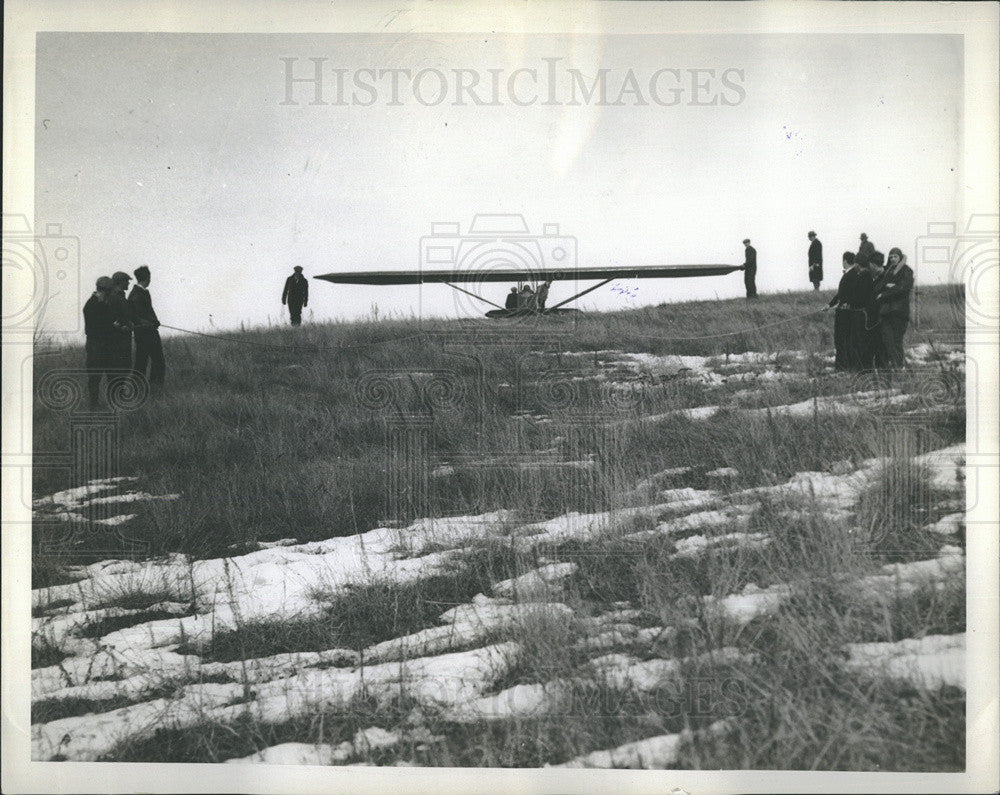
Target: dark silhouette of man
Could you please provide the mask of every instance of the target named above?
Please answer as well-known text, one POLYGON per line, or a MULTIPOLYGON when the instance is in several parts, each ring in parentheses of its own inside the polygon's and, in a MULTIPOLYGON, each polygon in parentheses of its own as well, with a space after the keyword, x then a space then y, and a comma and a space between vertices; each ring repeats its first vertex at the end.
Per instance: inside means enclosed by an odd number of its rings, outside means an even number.
POLYGON ((807 238, 811 241, 808 252, 808 271, 809 279, 813 285, 815 290, 819 290, 823 277, 823 269, 822 246, 821 242, 814 231, 810 231, 807 238))
POLYGON ((872 348, 869 341, 868 319, 874 314, 873 282, 866 258, 856 258, 852 252, 843 252, 843 275, 838 286, 838 291, 829 304, 830 309, 836 307, 834 334, 836 352, 835 365, 836 370, 863 371, 871 368, 869 353, 872 348))
POLYGON ((135 342, 135 356, 133 369, 143 377, 147 377, 147 367, 149 367, 148 379, 151 386, 157 390, 162 389, 165 373, 165 361, 160 336, 158 330, 160 323, 152 305, 149 287, 151 276, 149 268, 143 265, 133 271, 136 281, 128 297, 128 301, 131 312, 135 342))
POLYGON ((302 274, 303 269, 300 265, 293 268, 294 273, 286 279, 282 297, 282 304, 288 306, 290 321, 293 326, 301 326, 301 310, 308 305, 308 281, 302 274))
POLYGON ((744 239, 743 243, 745 247, 744 278, 746 293, 748 299, 757 297, 757 293, 755 279, 757 269, 756 250, 752 247, 750 239, 744 239))
POLYGON ((861 233, 860 236, 861 243, 856 256, 864 256, 870 263, 874 261, 875 249, 874 243, 870 242, 866 233, 861 233))
POLYGON ((505 305, 505 309, 510 310, 516 310, 518 307, 518 290, 516 286, 513 286, 506 298, 505 305))
POLYGON ((111 302, 111 294, 114 289, 114 283, 109 277, 103 276, 97 279, 95 291, 85 304, 83 310, 86 341, 85 345, 86 367, 88 374, 88 389, 90 410, 95 411, 100 407, 99 395, 102 377, 107 374, 110 379, 111 373, 116 369, 115 352, 120 343, 118 338, 124 336, 125 330, 116 325, 116 313, 111 302))
POLYGON ((126 292, 132 277, 121 271, 113 273, 111 278, 113 286, 109 294, 109 301, 115 315, 115 319, 121 332, 116 338, 113 352, 114 360, 114 368, 122 370, 130 370, 133 364, 132 347, 132 333, 133 325, 131 315, 131 310, 126 297, 126 292))
POLYGON ((876 282, 874 288, 875 298, 878 308, 881 343, 876 360, 876 366, 894 369, 906 367, 903 345, 903 338, 910 320, 910 298, 914 285, 914 274, 901 250, 894 247, 889 252, 887 267, 876 282))

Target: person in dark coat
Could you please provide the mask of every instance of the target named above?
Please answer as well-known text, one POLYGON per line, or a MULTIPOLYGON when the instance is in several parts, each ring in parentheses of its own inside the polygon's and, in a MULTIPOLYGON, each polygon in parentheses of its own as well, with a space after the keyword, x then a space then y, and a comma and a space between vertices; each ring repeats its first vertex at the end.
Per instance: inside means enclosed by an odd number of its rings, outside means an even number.
POLYGON ((808 271, 809 279, 813 285, 815 290, 819 290, 821 282, 823 278, 823 269, 822 246, 821 242, 817 237, 815 231, 810 231, 807 238, 811 241, 808 252, 808 271))
POLYGON ((148 379, 151 386, 155 389, 162 388, 165 375, 165 361, 160 336, 158 330, 160 323, 152 305, 149 287, 151 276, 149 268, 143 265, 133 271, 137 281, 128 297, 135 340, 135 356, 133 369, 145 379, 147 375, 147 367, 149 367, 148 379))
POLYGON ((291 325, 297 326, 301 324, 301 310, 308 305, 308 281, 302 274, 303 269, 300 265, 293 268, 294 273, 286 279, 282 297, 282 304, 288 306, 291 325))
POLYGON ((914 274, 900 249, 895 247, 889 250, 887 267, 874 286, 875 300, 878 309, 881 341, 880 355, 876 361, 876 366, 892 369, 905 367, 906 361, 903 346, 903 338, 909 322, 910 312, 910 298, 914 285, 914 274))
POLYGON ((505 309, 510 310, 516 310, 518 307, 518 290, 516 286, 511 287, 510 293, 507 295, 505 303, 505 309))
POLYGON ((88 383, 89 405, 92 411, 98 410, 100 406, 99 396, 102 377, 107 374, 110 379, 111 374, 116 368, 115 354, 116 348, 120 347, 119 338, 124 336, 125 331, 117 325, 116 314, 111 302, 111 295, 115 285, 109 277, 103 276, 97 279, 95 291, 83 306, 83 314, 86 339, 85 348, 88 383))
POLYGON ((835 366, 836 370, 859 371, 871 368, 867 361, 869 347, 867 321, 872 309, 873 289, 872 279, 864 257, 858 258, 851 252, 844 252, 843 257, 844 272, 839 284, 837 293, 829 303, 830 308, 836 307, 834 330, 836 355, 835 366))
POLYGON ((867 258, 870 263, 875 252, 874 244, 870 242, 866 233, 861 233, 860 236, 861 243, 856 256, 863 256, 867 258))
POLYGON ((744 239, 742 242, 745 247, 744 278, 747 298, 757 298, 757 293, 755 278, 757 269, 756 250, 751 245, 750 239, 744 239))
POLYGON ((109 296, 111 305, 114 311, 116 321, 121 332, 115 339, 114 354, 114 368, 122 370, 130 370, 133 364, 132 345, 132 334, 133 326, 130 307, 126 297, 126 292, 132 277, 121 271, 113 273, 111 279, 114 284, 109 296))

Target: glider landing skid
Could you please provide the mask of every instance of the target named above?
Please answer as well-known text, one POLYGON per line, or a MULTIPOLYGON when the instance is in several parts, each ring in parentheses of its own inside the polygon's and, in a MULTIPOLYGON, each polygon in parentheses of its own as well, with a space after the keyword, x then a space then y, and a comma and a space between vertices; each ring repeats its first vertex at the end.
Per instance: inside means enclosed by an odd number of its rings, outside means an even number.
POLYGON ((485 313, 485 317, 492 319, 525 318, 526 317, 568 315, 577 315, 582 314, 581 310, 574 308, 554 308, 544 310, 522 309, 515 310, 501 309, 491 310, 485 313))

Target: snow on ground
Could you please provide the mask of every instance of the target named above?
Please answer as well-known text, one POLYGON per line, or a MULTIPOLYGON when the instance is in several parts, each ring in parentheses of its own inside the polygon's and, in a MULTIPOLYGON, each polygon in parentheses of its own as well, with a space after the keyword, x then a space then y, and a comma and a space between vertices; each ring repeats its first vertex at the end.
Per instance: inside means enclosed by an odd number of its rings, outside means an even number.
POLYGON ((613 749, 598 751, 577 757, 554 767, 573 768, 658 769, 665 769, 677 763, 682 744, 700 736, 722 734, 729 730, 731 724, 727 721, 719 721, 700 732, 685 731, 677 734, 663 735, 625 744, 613 749))
MULTIPOLYGON (((625 601, 594 617, 584 616, 562 601, 565 584, 579 572, 580 564, 559 557, 560 545, 604 539, 640 541, 659 536, 673 543, 673 558, 765 548, 772 540, 769 532, 750 532, 751 517, 762 499, 790 505, 786 513, 822 511, 847 529, 856 500, 883 462, 872 459, 856 467, 841 461, 828 472, 799 472, 784 483, 735 491, 678 487, 692 468, 679 466, 656 474, 629 491, 629 499, 643 504, 612 511, 566 514, 531 523, 504 509, 479 515, 420 520, 405 528, 377 528, 362 534, 301 544, 292 539, 263 543, 255 551, 212 560, 193 560, 178 554, 142 561, 109 560, 72 569, 79 581, 33 592, 33 637, 70 655, 58 663, 31 671, 34 702, 90 703, 93 713, 60 718, 32 726, 32 759, 93 760, 112 752, 120 742, 147 739, 159 728, 185 729, 211 720, 225 724, 244 714, 264 723, 283 723, 324 708, 345 709, 362 694, 383 702, 404 695, 454 721, 467 723, 558 714, 580 681, 567 679, 502 686, 524 654, 516 630, 527 625, 563 624, 575 628, 572 652, 587 659, 579 674, 615 688, 647 691, 678 676, 684 664, 726 665, 746 658, 734 647, 686 660, 655 657, 657 641, 675 636, 676 626, 641 626, 652 618, 625 601), (492 586, 469 602, 444 609, 436 624, 362 649, 332 649, 211 663, 193 654, 222 630, 240 630, 255 622, 296 621, 320 615, 331 600, 372 582, 407 584, 457 569, 474 546, 502 534, 516 552, 534 559, 536 568, 492 586), (83 637, 102 620, 120 627, 99 637, 83 637), (102 702, 119 708, 101 713, 102 702)), ((927 637, 890 644, 851 644, 846 650, 851 670, 932 686, 964 684, 964 635, 927 637)), ((780 362, 762 353, 721 358, 668 357, 600 352, 606 366, 664 377, 696 378, 707 384, 754 375, 766 380, 786 377, 780 362)), ((961 547, 945 545, 935 558, 889 565, 853 583, 858 595, 879 599, 962 585, 966 565, 961 547)), ((290 764, 349 764, 418 736, 371 727, 340 745, 281 744, 231 762, 290 764)), ((65 490, 33 503, 39 520, 86 521, 83 508, 128 505, 138 511, 145 502, 180 498, 129 490, 136 478, 116 478, 65 490)), ((702 597, 705 613, 739 624, 776 613, 789 598, 796 583, 775 583, 764 589, 751 582, 737 592, 702 597)), ((673 764, 686 734, 650 738, 577 757, 565 766, 665 767, 673 764)), ((957 495, 963 486, 964 444, 919 456, 936 486, 957 495)), ((871 409, 868 403, 906 397, 882 392, 823 398, 771 409, 788 414, 871 409)), ((953 512, 930 527, 952 541, 963 515, 953 512)), ((725 467, 705 475, 722 487, 738 476, 737 471, 725 467)), ((687 410, 695 419, 712 415, 717 406, 687 410)), ((718 734, 729 725, 718 723, 706 731, 718 734)), ((129 513, 102 521, 127 521, 129 513)))
POLYGON ((353 743, 346 741, 337 746, 326 744, 309 744, 292 742, 266 748, 246 757, 230 759, 226 763, 257 763, 287 765, 310 765, 325 766, 344 763, 356 753, 353 743))
POLYGON ((965 646, 965 633, 947 636, 935 635, 889 643, 872 643, 850 644, 847 649, 850 656, 848 667, 856 671, 868 674, 876 673, 923 687, 935 687, 950 685, 964 689, 966 661, 965 646))

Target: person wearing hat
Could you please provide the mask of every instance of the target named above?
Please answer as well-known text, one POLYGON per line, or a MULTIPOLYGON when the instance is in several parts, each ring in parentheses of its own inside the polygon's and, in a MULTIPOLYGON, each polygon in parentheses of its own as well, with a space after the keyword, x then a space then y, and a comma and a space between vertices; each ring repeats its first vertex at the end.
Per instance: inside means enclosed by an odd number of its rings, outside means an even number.
POLYGON ((820 288, 820 284, 823 278, 822 244, 816 235, 815 231, 810 231, 807 238, 811 241, 808 252, 808 271, 809 279, 817 292, 820 288))
POLYGON ((756 249, 752 247, 750 239, 745 239, 742 241, 745 248, 745 261, 743 265, 746 296, 748 299, 757 297, 757 293, 755 279, 757 267, 756 256, 756 249))
POLYGON ((288 306, 291 324, 297 326, 301 324, 301 310, 308 305, 308 282, 302 273, 303 269, 300 265, 293 268, 294 273, 286 279, 282 297, 282 304, 288 306))
POLYGON ((120 334, 116 336, 113 350, 114 368, 124 370, 131 370, 133 365, 132 354, 132 325, 131 311, 125 295, 132 277, 121 271, 117 271, 111 277, 113 286, 109 295, 109 299, 120 334))
POLYGON ((147 377, 147 366, 149 366, 148 381, 155 391, 162 388, 165 374, 165 363, 160 336, 158 330, 160 323, 152 306, 149 286, 151 279, 150 270, 145 264, 133 270, 136 281, 128 297, 128 302, 134 327, 135 345, 135 356, 133 369, 143 377, 147 377))
POLYGON ((860 238, 861 242, 856 256, 864 256, 870 263, 873 262, 874 255, 876 250, 874 245, 868 238, 867 233, 861 233, 860 238))
POLYGON ((95 291, 83 306, 84 327, 86 338, 85 348, 89 401, 90 409, 95 412, 100 406, 99 396, 102 377, 110 374, 116 367, 113 355, 118 337, 124 334, 116 325, 115 313, 111 303, 111 296, 114 286, 112 279, 106 276, 97 278, 95 291))

